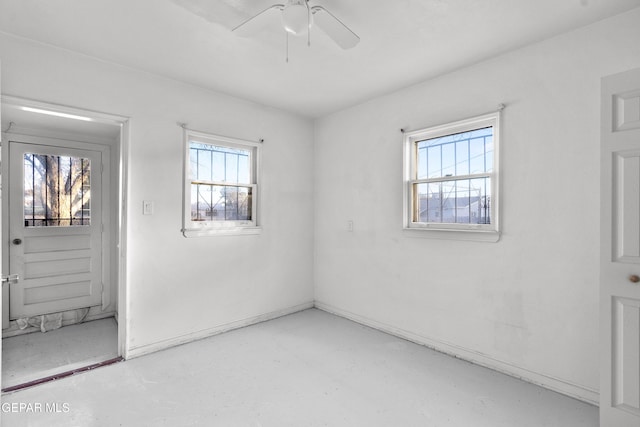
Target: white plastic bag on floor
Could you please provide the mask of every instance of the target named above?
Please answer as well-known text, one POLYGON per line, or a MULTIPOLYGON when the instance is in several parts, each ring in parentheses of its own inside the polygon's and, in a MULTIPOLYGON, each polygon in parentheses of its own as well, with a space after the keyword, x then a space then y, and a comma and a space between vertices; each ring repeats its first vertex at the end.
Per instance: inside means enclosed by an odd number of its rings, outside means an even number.
POLYGON ((31 326, 39 328, 42 332, 46 332, 52 330, 59 329, 62 325, 62 313, 57 313, 53 314, 50 314, 26 318, 17 319, 16 322, 21 330, 31 326))

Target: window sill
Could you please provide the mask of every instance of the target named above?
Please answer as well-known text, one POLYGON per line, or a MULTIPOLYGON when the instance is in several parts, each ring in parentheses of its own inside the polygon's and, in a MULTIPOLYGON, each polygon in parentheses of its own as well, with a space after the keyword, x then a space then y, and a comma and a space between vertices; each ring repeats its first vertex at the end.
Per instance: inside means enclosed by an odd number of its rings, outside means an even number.
POLYGON ((451 240, 468 241, 485 242, 494 243, 499 241, 500 237, 500 232, 495 230, 451 229, 416 228, 415 228, 403 228, 403 236, 414 238, 426 238, 451 240))
POLYGON ((217 229, 209 228, 185 229, 182 230, 184 237, 189 238, 197 237, 218 236, 229 236, 252 235, 256 235, 261 234, 263 228, 259 227, 237 227, 233 228, 221 228, 217 229))

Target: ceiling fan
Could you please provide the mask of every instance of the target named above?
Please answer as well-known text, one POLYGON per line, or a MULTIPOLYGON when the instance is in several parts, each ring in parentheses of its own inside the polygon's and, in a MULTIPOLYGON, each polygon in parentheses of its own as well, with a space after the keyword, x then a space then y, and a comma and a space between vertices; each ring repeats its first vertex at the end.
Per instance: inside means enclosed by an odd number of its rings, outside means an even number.
POLYGON ((266 24, 270 23, 276 15, 281 14, 281 25, 287 35, 287 44, 289 35, 298 36, 307 35, 307 41, 310 46, 310 34, 312 26, 316 26, 328 36, 339 46, 344 49, 350 49, 357 45, 360 39, 352 30, 325 8, 319 5, 310 6, 307 0, 287 0, 286 4, 274 4, 236 26, 232 31, 240 35, 250 35, 266 24))

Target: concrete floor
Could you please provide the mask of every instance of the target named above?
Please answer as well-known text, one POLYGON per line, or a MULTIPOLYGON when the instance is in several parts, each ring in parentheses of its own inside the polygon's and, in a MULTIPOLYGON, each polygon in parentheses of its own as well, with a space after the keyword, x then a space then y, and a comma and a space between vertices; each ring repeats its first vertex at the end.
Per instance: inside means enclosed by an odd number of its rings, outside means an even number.
POLYGON ((113 317, 89 322, 67 326, 44 333, 38 332, 6 338, 2 340, 2 389, 24 383, 77 368, 113 358, 117 356, 117 323, 113 317))
POLYGON ((593 406, 437 352, 315 309, 303 312, 227 333, 3 396, 2 426, 200 426, 245 427, 357 426, 528 427, 586 427, 598 425, 598 409, 593 406))

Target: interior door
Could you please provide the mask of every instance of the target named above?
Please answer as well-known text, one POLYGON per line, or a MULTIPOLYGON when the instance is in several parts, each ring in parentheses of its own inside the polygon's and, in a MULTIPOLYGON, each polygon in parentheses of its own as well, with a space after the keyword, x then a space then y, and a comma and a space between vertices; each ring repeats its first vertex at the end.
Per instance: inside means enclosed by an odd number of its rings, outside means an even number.
POLYGON ((103 272, 102 257, 102 152, 78 148, 57 139, 54 145, 9 141, 9 221, 10 226, 9 261, 10 273, 18 276, 20 280, 10 285, 10 318, 15 319, 93 306, 102 305, 103 272))
POLYGON ((601 426, 614 427, 640 426, 640 68, 602 79, 601 172, 601 284, 601 367, 600 408, 601 426))

